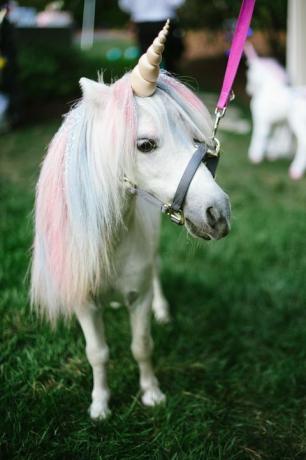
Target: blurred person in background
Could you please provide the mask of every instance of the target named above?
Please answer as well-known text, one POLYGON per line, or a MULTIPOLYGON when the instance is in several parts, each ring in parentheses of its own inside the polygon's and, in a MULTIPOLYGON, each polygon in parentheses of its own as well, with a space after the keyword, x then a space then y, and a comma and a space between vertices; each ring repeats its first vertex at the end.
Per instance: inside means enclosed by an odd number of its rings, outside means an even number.
POLYGON ((177 63, 181 57, 184 50, 183 33, 178 24, 176 14, 176 10, 184 4, 186 0, 119 0, 119 5, 122 10, 130 15, 133 23, 135 23, 138 42, 141 54, 145 53, 148 48, 163 27, 168 17, 171 21, 170 26, 170 32, 167 41, 167 46, 164 52, 163 60, 166 70, 172 73, 177 73, 177 63))

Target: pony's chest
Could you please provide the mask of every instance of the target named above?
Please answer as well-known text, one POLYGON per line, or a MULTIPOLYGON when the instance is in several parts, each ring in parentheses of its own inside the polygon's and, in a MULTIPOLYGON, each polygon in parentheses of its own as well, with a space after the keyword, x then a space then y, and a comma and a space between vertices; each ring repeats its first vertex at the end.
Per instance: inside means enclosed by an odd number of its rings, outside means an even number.
POLYGON ((114 276, 111 282, 113 288, 124 294, 130 291, 139 291, 145 286, 152 277, 152 272, 158 243, 159 227, 159 220, 155 220, 154 225, 146 226, 136 221, 123 233, 119 243, 114 254, 114 276))
POLYGON ((289 102, 289 97, 288 93, 285 88, 272 88, 269 86, 257 93, 254 97, 251 102, 252 111, 259 115, 261 119, 265 118, 273 121, 277 121, 283 119, 287 117, 289 102))
POLYGON ((124 299, 127 299, 131 292, 135 293, 138 295, 147 288, 152 278, 152 272, 153 262, 152 251, 148 247, 143 245, 131 244, 131 246, 125 242, 118 252, 115 259, 115 274, 111 282, 111 287, 116 291, 122 295, 124 299))

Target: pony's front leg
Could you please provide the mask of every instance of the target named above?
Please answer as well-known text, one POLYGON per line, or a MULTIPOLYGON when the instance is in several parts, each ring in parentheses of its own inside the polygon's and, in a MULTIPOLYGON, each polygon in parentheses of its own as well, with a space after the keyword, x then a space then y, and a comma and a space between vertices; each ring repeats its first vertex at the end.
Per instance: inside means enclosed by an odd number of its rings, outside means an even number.
POLYGON ((268 137, 271 127, 269 121, 256 121, 256 117, 253 116, 253 122, 254 124, 252 134, 251 142, 249 148, 248 154, 250 161, 256 164, 261 162, 263 160, 265 151, 267 145, 267 141, 268 137))
POLYGON ((88 304, 76 310, 77 317, 84 334, 86 342, 86 354, 93 371, 93 379, 92 402, 89 411, 91 419, 100 420, 106 418, 110 412, 108 407, 108 403, 110 395, 106 378, 106 364, 108 360, 108 348, 105 340, 104 327, 101 309, 98 309, 93 303, 88 303, 88 304))
MULTIPOLYGON (((295 180, 298 180, 302 178, 305 172, 306 168, 306 138, 304 142, 302 142, 300 138, 297 138, 297 151, 295 155, 294 159, 290 166, 289 173, 290 177, 295 180)), ((305 137, 305 135, 303 132, 303 136, 305 137)))
POLYGON ((142 403, 148 406, 153 406, 165 401, 165 396, 160 390, 158 381, 154 373, 151 360, 151 356, 153 349, 153 341, 151 335, 150 328, 151 312, 153 296, 152 288, 140 298, 137 298, 134 302, 129 304, 129 308, 132 334, 132 342, 131 347, 132 353, 139 367, 140 377, 140 386, 142 393, 142 403))
POLYGON ((159 272, 158 262, 157 260, 154 267, 153 276, 153 298, 152 307, 155 318, 159 323, 167 323, 170 321, 169 306, 168 302, 165 297, 162 288, 159 272))

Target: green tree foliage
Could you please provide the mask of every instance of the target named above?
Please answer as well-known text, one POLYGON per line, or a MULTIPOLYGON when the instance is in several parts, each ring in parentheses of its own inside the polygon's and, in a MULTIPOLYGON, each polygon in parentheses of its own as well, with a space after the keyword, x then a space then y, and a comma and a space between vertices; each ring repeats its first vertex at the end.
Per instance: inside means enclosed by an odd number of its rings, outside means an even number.
MULTIPOLYGON (((225 20, 237 17, 241 4, 241 0, 215 0, 207 2, 196 0, 186 0, 185 5, 181 8, 180 15, 185 25, 191 28, 198 28, 207 27, 213 29, 217 29, 223 26, 225 20)), ((286 28, 287 4, 287 0, 276 0, 272 1, 264 0, 257 0, 254 11, 253 24, 254 28, 271 28, 275 30, 281 30, 286 28)))

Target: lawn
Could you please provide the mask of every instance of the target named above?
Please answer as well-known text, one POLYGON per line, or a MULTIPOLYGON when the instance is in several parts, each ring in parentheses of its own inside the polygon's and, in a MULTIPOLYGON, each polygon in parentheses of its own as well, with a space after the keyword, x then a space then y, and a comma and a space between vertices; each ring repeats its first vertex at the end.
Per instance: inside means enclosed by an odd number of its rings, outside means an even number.
POLYGON ((106 309, 106 331, 110 347, 109 382, 112 392, 112 417, 100 424, 92 423, 87 414, 91 388, 91 373, 85 357, 83 337, 75 320, 67 327, 61 323, 55 331, 35 317, 29 307, 27 274, 32 236, 31 210, 33 205, 34 186, 44 149, 59 121, 24 128, 1 137, 1 289, 0 434, 2 459, 102 460, 115 459, 175 459, 213 460, 250 459, 281 460, 306 458, 305 418, 306 414, 306 216, 305 212, 306 192, 305 180, 295 184, 287 178, 288 162, 266 163, 254 168, 245 158, 249 137, 223 134, 224 153, 217 179, 231 197, 233 213, 231 234, 220 242, 196 242, 187 237, 184 230, 164 221, 161 238, 162 278, 166 294, 171 304, 172 323, 162 327, 153 322, 154 358, 159 379, 168 399, 164 407, 149 409, 141 406, 137 380, 137 369, 129 350, 130 335, 126 310, 106 309))

